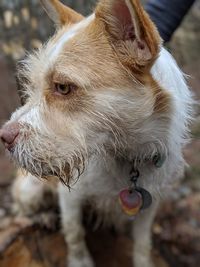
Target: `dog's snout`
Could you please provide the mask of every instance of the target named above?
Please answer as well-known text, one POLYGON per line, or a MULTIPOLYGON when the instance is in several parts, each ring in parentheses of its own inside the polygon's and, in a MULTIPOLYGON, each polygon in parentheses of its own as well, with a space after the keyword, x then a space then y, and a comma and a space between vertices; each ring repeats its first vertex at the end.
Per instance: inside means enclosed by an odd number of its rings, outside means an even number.
POLYGON ((20 127, 19 123, 13 122, 14 123, 9 123, 4 126, 0 131, 0 137, 6 148, 11 149, 15 144, 16 139, 19 134, 19 131, 20 127))

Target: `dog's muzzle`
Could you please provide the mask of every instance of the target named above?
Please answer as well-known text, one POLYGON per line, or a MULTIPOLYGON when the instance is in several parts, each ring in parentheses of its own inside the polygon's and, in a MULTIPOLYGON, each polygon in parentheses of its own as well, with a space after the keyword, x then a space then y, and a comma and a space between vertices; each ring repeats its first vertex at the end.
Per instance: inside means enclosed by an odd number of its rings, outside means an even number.
POLYGON ((59 144, 50 143, 49 140, 46 140, 47 136, 42 135, 33 129, 30 125, 26 124, 21 124, 17 122, 10 122, 5 124, 0 131, 0 137, 5 147, 10 153, 11 159, 13 159, 19 166, 35 176, 41 178, 58 177, 60 181, 67 185, 68 185, 80 176, 84 169, 84 164, 85 160, 82 154, 75 153, 75 156, 68 157, 66 151, 64 156, 58 152, 59 144), (37 136, 38 138, 34 138, 37 136))

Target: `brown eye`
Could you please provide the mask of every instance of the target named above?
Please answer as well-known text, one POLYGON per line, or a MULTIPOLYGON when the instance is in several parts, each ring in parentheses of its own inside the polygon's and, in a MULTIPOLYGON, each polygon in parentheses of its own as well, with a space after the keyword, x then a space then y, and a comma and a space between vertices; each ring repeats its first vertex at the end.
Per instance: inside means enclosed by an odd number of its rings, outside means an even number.
POLYGON ((72 84, 73 83, 61 84, 59 83, 55 83, 55 92, 62 95, 66 95, 70 93, 72 90, 76 89, 76 85, 72 84))

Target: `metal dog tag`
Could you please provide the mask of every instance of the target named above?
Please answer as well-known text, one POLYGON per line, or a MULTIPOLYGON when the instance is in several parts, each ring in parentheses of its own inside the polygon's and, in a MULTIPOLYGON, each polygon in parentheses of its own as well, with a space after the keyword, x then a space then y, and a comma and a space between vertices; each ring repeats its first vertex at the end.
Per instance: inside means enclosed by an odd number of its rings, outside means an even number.
POLYGON ((142 196, 143 203, 141 207, 142 210, 145 209, 149 208, 151 206, 152 202, 152 197, 150 193, 146 190, 143 188, 138 187, 134 189, 139 192, 142 196))

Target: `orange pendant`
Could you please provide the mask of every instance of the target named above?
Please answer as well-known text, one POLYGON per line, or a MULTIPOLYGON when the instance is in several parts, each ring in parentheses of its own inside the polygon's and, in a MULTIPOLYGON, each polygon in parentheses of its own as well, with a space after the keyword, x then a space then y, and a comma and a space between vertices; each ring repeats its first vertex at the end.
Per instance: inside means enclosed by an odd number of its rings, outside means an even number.
POLYGON ((135 216, 140 210, 143 204, 143 201, 141 193, 135 190, 125 189, 124 189, 120 192, 119 197, 119 201, 121 205, 122 209, 127 215, 131 216, 135 216))

